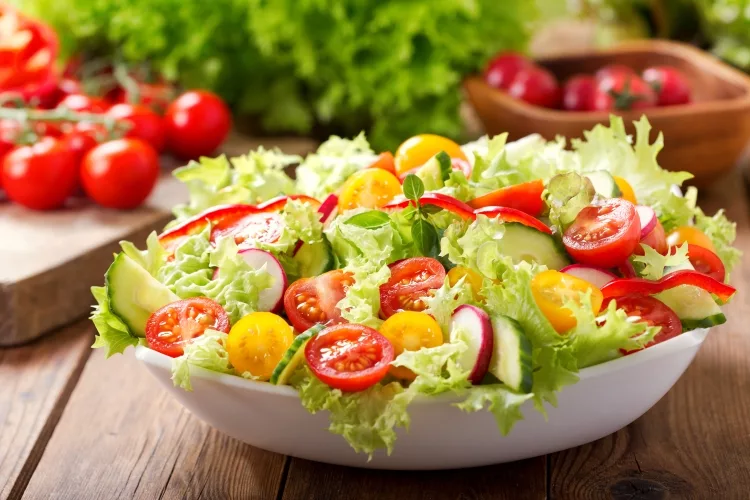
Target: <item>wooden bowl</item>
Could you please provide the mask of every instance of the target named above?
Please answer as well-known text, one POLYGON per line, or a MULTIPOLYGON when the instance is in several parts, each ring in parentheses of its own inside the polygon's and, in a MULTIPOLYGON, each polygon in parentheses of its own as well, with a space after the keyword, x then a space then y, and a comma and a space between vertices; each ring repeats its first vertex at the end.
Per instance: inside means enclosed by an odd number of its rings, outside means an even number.
MULTIPOLYGON (((537 62, 553 72, 561 82, 578 73, 593 74, 599 67, 614 63, 627 65, 639 72, 651 65, 672 65, 681 70, 692 84, 694 102, 690 104, 637 111, 616 112, 626 120, 629 133, 635 133, 631 123, 645 113, 652 125, 652 141, 658 132, 664 132, 665 146, 659 156, 659 165, 670 170, 685 170, 694 174, 693 183, 699 186, 706 185, 732 168, 740 158, 750 139, 750 77, 712 56, 689 45, 666 41, 638 41, 625 44, 603 51, 561 56, 541 60, 537 62)), ((512 140, 537 132, 549 140, 560 134, 568 138, 581 137, 596 124, 609 122, 609 112, 572 112, 542 108, 525 103, 487 85, 481 76, 471 76, 465 80, 464 87, 469 99, 490 135, 507 132, 512 140)))

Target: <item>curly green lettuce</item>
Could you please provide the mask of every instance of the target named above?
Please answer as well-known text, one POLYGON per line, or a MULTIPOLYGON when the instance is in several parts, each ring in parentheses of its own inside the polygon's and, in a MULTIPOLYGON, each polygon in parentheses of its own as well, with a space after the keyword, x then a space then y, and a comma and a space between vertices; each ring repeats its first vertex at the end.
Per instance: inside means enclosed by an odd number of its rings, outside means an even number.
POLYGON ((194 366, 220 373, 235 373, 229 361, 228 353, 225 347, 228 335, 223 332, 207 329, 204 334, 193 339, 191 343, 185 345, 183 355, 173 359, 171 369, 171 378, 175 386, 188 391, 192 391, 190 367, 194 366))

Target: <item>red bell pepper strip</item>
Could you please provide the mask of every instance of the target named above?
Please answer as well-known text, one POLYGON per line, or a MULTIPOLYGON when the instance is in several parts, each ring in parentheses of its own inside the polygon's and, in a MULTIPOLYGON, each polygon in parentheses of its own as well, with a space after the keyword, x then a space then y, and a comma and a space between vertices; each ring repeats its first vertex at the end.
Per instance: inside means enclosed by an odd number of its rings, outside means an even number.
POLYGON ((294 195, 284 195, 273 198, 257 205, 257 209, 262 212, 279 211, 283 209, 289 200, 297 200, 309 203, 313 208, 317 210, 321 204, 317 199, 301 194, 294 195))
POLYGON ((484 215, 490 218, 497 218, 505 222, 517 222, 538 230, 547 234, 552 234, 552 230, 539 220, 519 210, 508 207, 496 207, 485 207, 474 211, 476 215, 484 215))
MULTIPOLYGON (((432 205, 449 211, 465 219, 475 219, 476 217, 472 208, 466 204, 450 196, 439 193, 425 193, 419 200, 420 205, 432 205)), ((410 205, 415 205, 414 201, 410 200, 402 200, 404 201, 390 203, 383 207, 384 210, 395 209, 403 209, 410 205)))
POLYGON ((491 192, 487 194, 471 200, 468 204, 475 209, 491 206, 503 206, 517 209, 530 215, 536 217, 542 212, 544 205, 542 194, 544 190, 544 184, 542 179, 536 180, 502 188, 491 192))
POLYGON ((717 296, 724 304, 735 294, 736 289, 709 276, 693 270, 680 270, 668 274, 657 281, 651 281, 639 278, 623 279, 616 279, 605 285, 601 289, 605 300, 612 297, 618 297, 631 294, 653 295, 681 285, 689 285, 698 287, 717 296))

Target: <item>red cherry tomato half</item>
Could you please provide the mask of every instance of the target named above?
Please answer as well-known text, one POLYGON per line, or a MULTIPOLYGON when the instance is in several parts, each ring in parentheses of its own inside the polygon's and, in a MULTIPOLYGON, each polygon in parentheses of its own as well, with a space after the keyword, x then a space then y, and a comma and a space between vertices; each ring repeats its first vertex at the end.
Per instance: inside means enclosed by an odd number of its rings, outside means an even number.
POLYGON ((720 282, 724 282, 726 275, 725 267, 721 259, 713 251, 697 245, 688 244, 688 257, 695 270, 701 273, 709 276, 720 282))
POLYGON ((507 90, 518 72, 522 69, 534 64, 530 59, 523 55, 513 52, 506 52, 496 56, 490 60, 485 71, 485 82, 492 87, 499 89, 507 90))
POLYGON ((573 223, 565 232, 563 236, 563 242, 568 252, 576 262, 607 268, 620 266, 634 251, 640 240, 640 223, 634 205, 626 200, 614 198, 608 199, 598 205, 591 205, 581 210, 573 223))
POLYGON ((102 99, 81 94, 70 94, 65 97, 58 103, 57 108, 65 107, 75 112, 102 113, 106 111, 108 107, 108 103, 102 99))
POLYGON ((142 204, 152 191, 159 177, 159 161, 156 151, 148 144, 139 140, 126 138, 107 142, 97 146, 87 153, 81 165, 81 179, 84 190, 89 197, 102 206, 117 209, 132 209, 142 204))
MULTIPOLYGON (((662 327, 652 341, 647 344, 644 348, 660 343, 675 337, 682 333, 682 327, 680 319, 674 311, 666 305, 657 299, 648 296, 636 294, 632 294, 618 297, 613 297, 606 299, 601 308, 605 309, 612 300, 616 301, 617 308, 624 310, 628 317, 641 317, 640 321, 648 324, 651 326, 657 326, 662 327)), ((626 351, 622 350, 622 354, 630 354, 638 350, 626 351)))
POLYGON ((4 156, 2 166, 2 185, 9 199, 28 208, 39 210, 49 210, 61 207, 74 192, 78 181, 78 162, 75 155, 65 143, 55 138, 47 137, 32 145, 19 147, 12 150, 4 156))
POLYGON ((114 105, 107 111, 107 115, 118 120, 122 120, 128 124, 130 128, 125 133, 125 137, 139 139, 151 145, 157 152, 161 152, 164 148, 166 140, 165 127, 162 118, 148 107, 141 105, 127 104, 123 103, 114 105))
POLYGON ((593 109, 593 98, 596 92, 597 84, 596 80, 592 77, 588 75, 577 75, 570 78, 565 84, 563 90, 563 95, 562 99, 563 109, 570 111, 589 111, 593 109))
POLYGON ((352 324, 341 324, 329 327, 310 340, 305 347, 305 357, 308 365, 317 378, 331 387, 348 392, 361 391, 374 385, 384 378, 394 358, 394 350, 392 344, 381 334, 368 326, 352 324))
POLYGON ((207 328, 228 333, 230 326, 228 315, 221 305, 210 299, 203 297, 194 297, 169 304, 154 312, 147 321, 145 334, 150 348, 168 356, 177 357, 182 355, 184 346, 191 343, 193 339, 202 335, 207 328))
POLYGON ((691 88, 689 83, 683 73, 676 68, 669 66, 654 66, 646 69, 643 73, 643 80, 652 86, 657 95, 657 102, 659 106, 666 106, 684 104, 691 102, 691 88))
POLYGON ((550 108, 555 108, 559 107, 560 95, 560 90, 558 82, 556 78, 550 71, 538 66, 530 66, 520 69, 511 82, 507 90, 509 95, 533 105, 550 108))
POLYGON ((476 209, 492 206, 498 206, 514 208, 535 217, 541 213, 544 206, 544 202, 542 198, 542 194, 544 190, 544 182, 540 179, 499 189, 469 201, 469 205, 476 209))
POLYGON ((210 239, 213 244, 224 236, 232 236, 240 250, 256 247, 258 242, 271 243, 277 242, 282 233, 283 221, 278 213, 271 212, 258 212, 227 217, 218 222, 212 229, 210 239))
POLYGON ((655 106, 658 98, 652 88, 637 75, 626 74, 620 73, 600 83, 598 88, 594 95, 593 100, 592 109, 596 111, 619 110, 634 110, 651 108, 655 106))
POLYGON ((550 228, 540 221, 519 210, 507 207, 485 207, 475 211, 475 215, 484 215, 490 218, 495 218, 499 219, 503 222, 517 222, 538 230, 547 234, 552 234, 552 230, 550 228))
POLYGON ((314 278, 305 278, 295 281, 286 291, 284 295, 284 308, 289 319, 296 331, 302 332, 319 323, 329 325, 341 322, 341 313, 337 306, 338 302, 345 297, 347 288, 354 283, 352 276, 341 270, 333 270, 314 278))
POLYGON ((446 273, 441 263, 435 259, 426 257, 416 257, 403 260, 390 265, 391 275, 388 282, 380 286, 381 314, 385 319, 400 311, 423 311, 427 305, 421 299, 429 294, 431 290, 441 287, 445 281, 446 273))
POLYGON ((184 159, 193 159, 213 153, 223 142, 227 136, 231 127, 231 114, 225 103, 215 94, 205 91, 188 91, 181 95, 170 104, 165 115, 165 119, 168 149, 178 157, 184 159))

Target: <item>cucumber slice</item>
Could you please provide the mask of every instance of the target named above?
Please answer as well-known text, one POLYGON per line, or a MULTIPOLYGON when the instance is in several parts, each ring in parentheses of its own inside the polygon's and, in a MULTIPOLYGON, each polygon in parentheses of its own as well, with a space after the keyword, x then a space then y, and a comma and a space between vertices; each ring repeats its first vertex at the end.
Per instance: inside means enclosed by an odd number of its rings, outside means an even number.
POLYGON ((118 253, 105 275, 105 282, 112 312, 122 319, 133 335, 144 337, 146 324, 149 317, 153 312, 170 303, 180 300, 170 289, 163 285, 154 278, 142 267, 123 253, 118 253))
POLYGON ((524 393, 531 393, 533 381, 532 356, 532 346, 518 322, 511 318, 501 315, 492 317, 492 324, 494 336, 494 351, 490 363, 489 372, 513 390, 524 393))
POLYGON ((584 174, 591 182, 596 192, 600 195, 607 198, 616 198, 622 196, 622 194, 613 177, 608 171, 602 170, 596 171, 584 174))
MULTIPOLYGON (((687 285, 682 285, 663 292, 654 296, 673 310, 680 319, 685 331, 701 328, 705 328, 722 324, 726 322, 726 318, 710 293, 698 287, 687 285)), ((679 270, 694 270, 694 268, 688 261, 682 265, 665 268, 665 274, 679 270)))
POLYGON ((450 157, 445 152, 440 152, 429 160, 421 167, 420 166, 414 174, 422 180, 425 191, 433 191, 444 187, 446 181, 449 177, 451 169, 450 157))
POLYGON ((323 324, 317 324, 296 337, 281 359, 271 375, 270 382, 276 385, 286 385, 292 374, 302 362, 304 358, 304 347, 311 338, 325 328, 323 324))
MULTIPOLYGON (((511 257, 515 263, 523 261, 534 262, 545 265, 550 269, 559 270, 571 264, 569 259, 563 247, 553 237, 538 230, 519 223, 512 222, 502 224, 505 230, 501 239, 493 242, 500 253, 511 257)), ((494 249, 486 244, 480 247, 477 253, 477 261, 481 270, 484 259, 493 259, 486 253, 494 249)))
POLYGON ((299 265, 300 277, 314 277, 324 273, 334 268, 334 257, 329 242, 325 240, 312 244, 304 243, 294 257, 294 259, 299 265))

